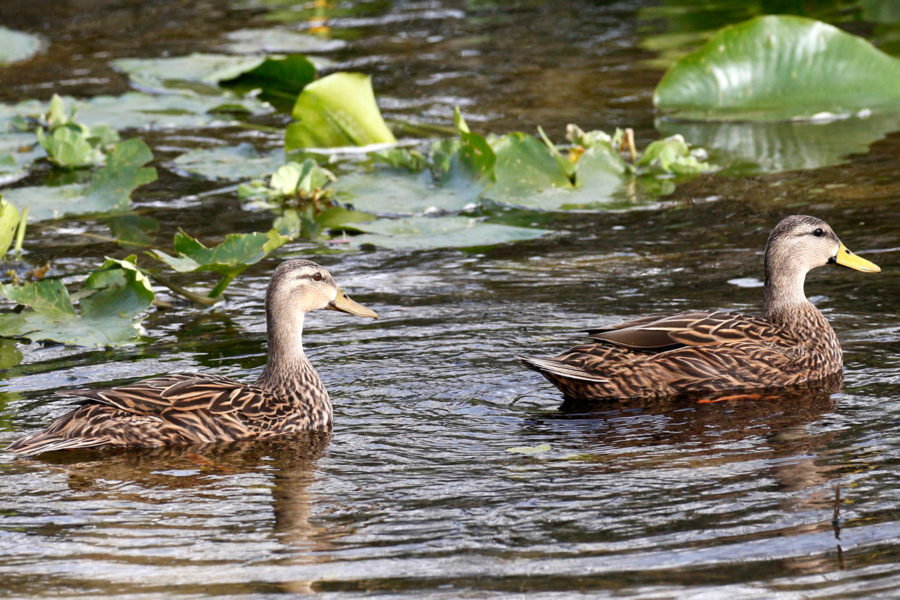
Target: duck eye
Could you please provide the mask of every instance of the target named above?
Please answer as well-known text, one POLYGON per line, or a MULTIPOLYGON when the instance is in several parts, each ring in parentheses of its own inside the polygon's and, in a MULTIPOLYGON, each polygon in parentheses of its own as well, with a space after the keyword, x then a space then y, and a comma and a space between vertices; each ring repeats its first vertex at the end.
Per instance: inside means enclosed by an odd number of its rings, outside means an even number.
POLYGON ((813 235, 817 237, 822 237, 826 234, 822 228, 818 228, 813 231, 813 235))
POLYGON ((313 280, 319 282, 317 281, 321 281, 323 278, 321 273, 320 272, 316 272, 312 277, 313 280))

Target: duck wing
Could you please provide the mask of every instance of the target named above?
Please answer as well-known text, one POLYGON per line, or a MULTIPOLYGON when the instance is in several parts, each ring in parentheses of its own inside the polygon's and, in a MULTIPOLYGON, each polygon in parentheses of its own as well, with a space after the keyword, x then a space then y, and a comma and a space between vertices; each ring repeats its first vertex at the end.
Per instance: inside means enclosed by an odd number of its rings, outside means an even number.
POLYGON ((81 406, 54 422, 47 430, 30 435, 12 444, 9 449, 25 454, 31 454, 69 448, 85 448, 101 446, 152 446, 173 444, 178 445, 255 438, 291 412, 290 403, 260 388, 217 375, 197 373, 176 373, 143 380, 128 385, 96 390, 67 390, 59 394, 80 398, 81 406))
POLYGON ((691 346, 705 346, 741 342, 755 342, 786 347, 794 346, 801 342, 793 334, 766 320, 756 317, 722 311, 710 312, 694 312, 646 317, 605 328, 588 330, 590 337, 602 344, 609 344, 644 353, 656 353, 691 346))
POLYGON ((78 396, 85 403, 96 403, 105 405, 137 415, 167 416, 176 413, 204 412, 213 415, 239 414, 249 420, 274 415, 281 404, 274 395, 258 387, 242 383, 223 376, 201 373, 178 373, 138 381, 132 384, 97 390, 68 390, 60 393, 67 396, 78 396))

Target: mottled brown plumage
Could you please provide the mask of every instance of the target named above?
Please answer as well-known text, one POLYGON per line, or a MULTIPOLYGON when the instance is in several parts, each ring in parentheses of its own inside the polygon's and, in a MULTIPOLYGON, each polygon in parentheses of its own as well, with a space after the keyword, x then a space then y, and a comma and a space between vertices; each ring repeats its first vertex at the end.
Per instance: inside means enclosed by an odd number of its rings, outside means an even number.
POLYGON ((770 233, 765 256, 765 300, 763 316, 756 317, 724 312, 693 312, 671 315, 655 315, 588 332, 594 342, 573 348, 554 358, 519 357, 525 365, 541 373, 570 399, 659 398, 685 394, 793 386, 823 378, 841 371, 842 355, 837 336, 821 312, 807 300, 803 288, 807 271, 831 262, 866 272, 878 272, 877 266, 851 253, 823 220, 812 217, 795 215, 784 218, 770 233))
POLYGON ((326 270, 310 260, 293 259, 283 262, 274 272, 266 294, 268 338, 268 362, 261 376, 252 386, 218 375, 202 373, 179 373, 151 378, 111 389, 66 391, 61 394, 81 398, 81 406, 54 422, 47 430, 33 434, 12 444, 9 449, 26 455, 71 448, 181 445, 249 439, 265 439, 306 430, 330 430, 332 423, 332 404, 323 383, 303 352, 302 331, 305 314, 312 310, 326 308, 375 318, 377 314, 346 297, 326 270))

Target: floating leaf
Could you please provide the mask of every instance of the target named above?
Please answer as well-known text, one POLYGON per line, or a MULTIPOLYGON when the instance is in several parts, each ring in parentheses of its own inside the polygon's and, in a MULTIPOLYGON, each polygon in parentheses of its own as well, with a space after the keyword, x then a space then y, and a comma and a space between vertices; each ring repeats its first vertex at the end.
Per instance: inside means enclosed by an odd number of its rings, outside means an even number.
POLYGON ((25 60, 42 50, 45 46, 43 39, 37 36, 13 30, 0 25, 0 66, 11 63, 25 60))
POLYGON ((55 187, 33 186, 10 189, 5 192, 7 198, 17 206, 29 208, 29 217, 36 221, 59 218, 65 215, 76 215, 120 211, 127 211, 130 205, 130 193, 135 189, 156 179, 156 169, 141 166, 152 160, 152 154, 144 142, 136 137, 119 143, 111 151, 103 168, 95 173, 88 184, 74 184, 55 187))
POLYGON ((136 267, 136 257, 132 255, 122 260, 107 258, 105 263, 97 270, 90 274, 82 287, 90 294, 80 299, 79 306, 82 316, 87 318, 98 319, 114 314, 124 318, 135 316, 150 306, 155 296, 152 286, 147 276, 136 267))
POLYGON ((76 313, 68 292, 58 279, 46 279, 36 282, 27 282, 19 286, 0 285, 0 293, 9 299, 30 308, 20 313, 0 313, 0 337, 23 337, 33 340, 47 340, 87 346, 102 346, 115 345, 134 340, 142 331, 136 316, 147 308, 155 297, 146 277, 134 265, 134 256, 122 261, 109 259, 86 280, 79 304, 80 314, 76 313))
POLYGON ((368 173, 354 173, 341 176, 334 187, 338 199, 361 211, 384 216, 409 216, 435 212, 444 212, 457 213, 470 206, 479 203, 478 195, 484 186, 468 187, 451 185, 443 186, 435 182, 430 171, 424 171, 418 174, 381 170, 368 173))
POLYGON ((424 249, 449 247, 462 248, 490 246, 505 243, 538 238, 551 233, 551 231, 484 222, 483 219, 458 216, 447 217, 411 217, 399 219, 379 219, 370 223, 353 227, 365 234, 351 237, 351 243, 356 246, 369 245, 393 249, 424 249))
MULTIPOLYGON (((232 94, 211 96, 179 94, 148 94, 137 92, 131 92, 118 96, 97 96, 83 100, 64 96, 65 104, 75 110, 80 123, 93 127, 114 122, 119 129, 134 129, 167 130, 225 126, 238 122, 233 113, 238 111, 253 115, 272 113, 272 106, 251 97, 239 98, 232 94), (229 108, 228 112, 221 112, 221 108, 229 108)), ((0 132, 20 132, 23 117, 31 117, 45 113, 47 109, 47 102, 28 100, 14 105, 0 104, 0 132)))
POLYGON ((9 284, 0 284, 0 293, 9 300, 30 307, 41 314, 53 317, 60 316, 75 315, 75 311, 67 290, 59 279, 44 279, 33 283, 27 282, 22 285, 16 286, 9 284))
POLYGON ((660 110, 679 118, 709 120, 769 120, 806 119, 825 113, 843 117, 863 111, 896 110, 900 100, 900 61, 881 52, 865 40, 818 21, 794 16, 764 16, 721 29, 706 45, 675 63, 665 74, 654 92, 654 103, 660 110))
POLYGON ((224 35, 229 42, 222 48, 229 53, 236 54, 271 54, 275 53, 286 54, 298 53, 331 52, 346 47, 346 42, 283 29, 274 29, 243 29, 229 32, 224 35))
POLYGON ((242 94, 259 89, 261 99, 270 103, 284 113, 290 111, 298 95, 306 86, 314 81, 317 75, 317 68, 303 55, 292 55, 281 58, 267 58, 254 68, 232 78, 221 80, 219 84, 242 94))
POLYGON ((273 226, 279 233, 292 239, 300 237, 311 238, 319 237, 323 230, 372 221, 375 217, 364 212, 353 210, 340 206, 333 206, 317 212, 310 207, 302 209, 287 207, 279 210, 279 216, 275 219, 273 226))
POLYGON ((261 156, 252 144, 245 142, 235 146, 193 150, 174 159, 171 164, 172 171, 184 176, 196 175, 212 181, 222 180, 227 181, 245 180, 272 174, 284 161, 284 150, 279 148, 261 156))
POLYGON ((113 66, 127 74, 135 86, 142 91, 160 92, 190 91, 208 95, 218 95, 223 92, 218 86, 219 82, 235 78, 256 68, 266 60, 265 56, 243 56, 203 53, 194 53, 187 56, 154 58, 125 58, 112 60, 113 66))
POLYGON ((0 369, 8 369, 21 363, 23 356, 15 341, 10 339, 0 339, 0 369))
POLYGON ((157 174, 155 168, 142 166, 153 159, 152 153, 147 145, 139 138, 133 138, 117 144, 107 158, 106 166, 93 176, 85 191, 85 200, 92 205, 112 207, 118 210, 125 210, 130 203, 130 192, 137 188, 157 180, 157 174))
POLYGON ((131 213, 109 217, 105 221, 117 242, 124 245, 145 247, 154 243, 159 227, 159 223, 156 219, 131 213))
POLYGON ((6 185, 24 177, 28 174, 28 169, 33 162, 46 155, 45 151, 37 142, 33 133, 0 133, 0 185, 6 185))
POLYGON ((375 100, 370 77, 362 74, 341 72, 329 75, 306 86, 299 95, 292 111, 292 115, 296 121, 288 126, 285 136, 286 151, 311 147, 324 148, 346 146, 360 146, 397 142, 384 121, 375 100))
POLYGON ((497 158, 494 172, 496 183, 489 189, 488 196, 493 199, 515 198, 524 194, 535 193, 547 188, 572 189, 574 185, 545 145, 532 136, 517 132, 503 136, 491 146, 497 158))
POLYGON ((369 153, 370 158, 377 163, 384 164, 396 168, 404 168, 412 172, 419 172, 429 167, 429 161, 423 154, 415 150, 411 150, 404 148, 390 148, 369 153))
POLYGON ((171 256, 159 250, 150 250, 150 254, 179 272, 212 271, 220 274, 224 277, 209 294, 209 298, 217 298, 236 276, 246 269, 289 241, 288 237, 282 235, 274 228, 266 233, 228 234, 222 243, 210 249, 181 230, 175 235, 173 246, 177 256, 171 256))

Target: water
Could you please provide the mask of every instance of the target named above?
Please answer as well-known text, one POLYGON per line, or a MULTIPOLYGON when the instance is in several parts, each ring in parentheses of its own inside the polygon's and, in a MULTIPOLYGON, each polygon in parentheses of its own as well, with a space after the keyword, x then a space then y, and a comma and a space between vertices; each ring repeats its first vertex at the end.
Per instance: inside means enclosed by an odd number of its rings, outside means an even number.
MULTIPOLYGON (((840 167, 749 178, 707 176, 685 185, 653 211, 552 216, 553 238, 470 252, 451 250, 333 254, 318 257, 353 297, 381 314, 375 323, 324 311, 307 318, 306 348, 335 401, 335 431, 271 443, 147 451, 76 453, 26 460, 0 450, 0 597, 263 598, 285 593, 330 597, 569 598, 578 592, 597 597, 672 598, 893 597, 900 583, 900 423, 898 231, 900 135, 894 133, 840 167), (843 388, 834 394, 784 394, 742 402, 561 405, 557 390, 515 361, 516 353, 552 353, 581 342, 580 330, 652 312, 706 307, 753 311, 761 303, 761 252, 768 229, 789 212, 810 212, 828 220, 849 247, 882 266, 878 276, 827 267, 810 274, 806 291, 830 319, 846 350, 843 388), (836 487, 840 486, 840 521, 833 523, 836 487)), ((586 128, 634 125, 641 140, 654 137, 649 95, 660 73, 642 62, 636 4, 519 4, 371 2, 357 7, 332 25, 348 45, 331 56, 339 65, 371 71, 391 117, 448 123, 451 106, 464 100, 469 119, 493 131, 553 129, 575 120, 586 128)), ((249 269, 229 289, 227 302, 209 310, 179 304, 144 321, 153 341, 139 346, 105 351, 33 345, 0 382, 0 447, 45 425, 68 410, 51 392, 77 386, 103 386, 175 370, 208 369, 245 380, 255 379, 265 362, 262 294, 276 258, 249 269)), ((53 68, 5 69, 2 101, 63 92, 119 93, 125 83, 105 66, 110 56, 174 54, 212 47, 220 31, 265 23, 266 12, 190 3, 109 5, 99 2, 70 7, 0 9, 11 27, 50 32, 63 53, 52 54, 53 68)), ((136 204, 161 221, 165 240, 179 224, 202 236, 269 227, 270 215, 242 212, 229 193, 201 195, 214 186, 161 171, 160 182, 136 192, 136 204)), ((30 257, 78 271, 116 248, 70 234, 92 229, 90 220, 36 226, 30 257)), ((199 137, 238 140, 246 133, 219 130, 148 136, 158 158, 170 157, 199 137)), ((313 245, 298 241, 285 254, 298 255, 313 245)))

